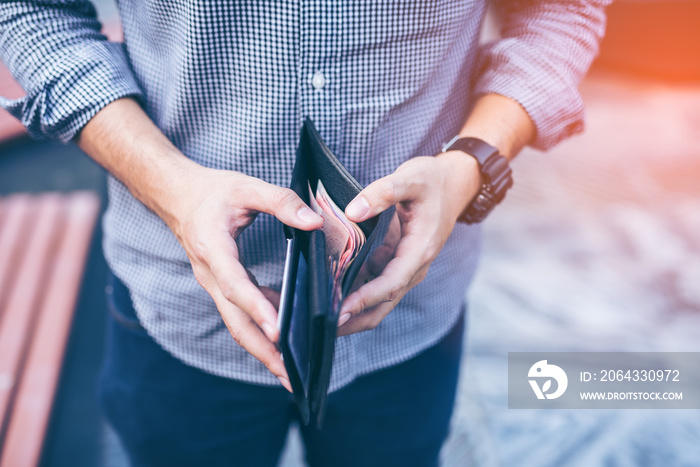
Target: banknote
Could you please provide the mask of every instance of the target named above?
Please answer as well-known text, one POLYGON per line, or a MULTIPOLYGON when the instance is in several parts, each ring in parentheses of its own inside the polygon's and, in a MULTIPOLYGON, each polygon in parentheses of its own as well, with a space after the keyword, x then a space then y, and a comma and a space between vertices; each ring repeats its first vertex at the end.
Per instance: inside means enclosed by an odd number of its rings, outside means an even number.
POLYGON ((308 185, 310 202, 310 207, 323 218, 324 222, 322 228, 326 241, 326 252, 329 275, 332 280, 330 286, 332 307, 337 311, 337 306, 342 298, 342 285, 345 274, 366 241, 366 237, 358 225, 347 218, 342 210, 334 203, 320 179, 317 184, 316 194, 308 185))

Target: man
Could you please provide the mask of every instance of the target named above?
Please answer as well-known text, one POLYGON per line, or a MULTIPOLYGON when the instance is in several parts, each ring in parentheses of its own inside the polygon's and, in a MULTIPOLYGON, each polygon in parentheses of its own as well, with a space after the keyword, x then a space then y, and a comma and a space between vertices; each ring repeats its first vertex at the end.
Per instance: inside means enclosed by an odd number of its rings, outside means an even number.
POLYGON ((492 176, 510 177, 496 150, 511 160, 527 143, 544 150, 582 129, 582 104, 576 88, 596 52, 604 27, 604 0, 530 0, 493 2, 502 22, 502 39, 481 48, 477 44, 486 7, 485 0, 394 2, 324 1, 262 2, 126 0, 119 2, 125 44, 106 43, 90 4, 82 0, 5 1, 0 8, 0 48, 3 58, 27 93, 25 99, 1 102, 36 136, 64 142, 73 141, 109 171, 110 204, 104 220, 106 258, 114 275, 109 291, 112 316, 100 399, 135 465, 276 465, 294 411, 287 376, 277 346, 276 309, 284 256, 283 223, 306 231, 319 228, 323 221, 288 189, 301 122, 308 115, 339 159, 366 188, 345 210, 350 219, 358 222, 390 208, 395 214, 367 265, 368 282, 348 296, 343 304, 325 427, 302 429, 310 465, 435 465, 447 432, 454 399, 460 355, 465 292, 475 270, 479 245, 479 220, 501 199, 506 185, 495 194, 480 186, 492 176), (441 151, 442 144, 456 136, 473 138, 441 151))

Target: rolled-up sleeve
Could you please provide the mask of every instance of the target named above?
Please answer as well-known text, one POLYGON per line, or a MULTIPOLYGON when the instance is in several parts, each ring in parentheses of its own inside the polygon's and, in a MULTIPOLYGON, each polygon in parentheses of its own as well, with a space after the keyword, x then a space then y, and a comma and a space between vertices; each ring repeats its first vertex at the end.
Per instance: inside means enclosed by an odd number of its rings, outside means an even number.
POLYGON ((141 91, 131 70, 123 44, 110 42, 100 32, 101 26, 97 19, 94 7, 87 1, 54 0, 50 1, 21 1, 0 3, 0 56, 24 90, 27 96, 13 100, 0 97, 0 105, 21 121, 32 137, 62 142, 69 142, 97 112, 109 103, 119 98, 131 96, 141 99, 141 91))
POLYGON ((605 29, 605 8, 612 0, 494 0, 493 4, 501 23, 501 39, 485 45, 481 49, 475 88, 476 95, 491 93, 499 94, 517 101, 527 112, 535 125, 537 134, 532 146, 542 150, 548 149, 564 139, 583 130, 584 126, 584 110, 578 87, 596 54, 605 29))

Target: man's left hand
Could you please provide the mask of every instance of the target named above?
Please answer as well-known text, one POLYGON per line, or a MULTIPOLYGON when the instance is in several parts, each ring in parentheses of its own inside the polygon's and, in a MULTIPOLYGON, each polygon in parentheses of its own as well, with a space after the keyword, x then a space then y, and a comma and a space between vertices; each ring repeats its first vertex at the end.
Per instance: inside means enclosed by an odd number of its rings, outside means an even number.
POLYGON ((386 263, 378 276, 347 296, 340 313, 338 335, 346 335, 375 328, 399 302, 408 291, 422 281, 426 276, 430 265, 437 256, 452 232, 457 218, 477 192, 480 184, 479 170, 476 160, 468 155, 457 151, 450 151, 435 157, 418 157, 411 159, 399 166, 395 172, 370 184, 347 206, 345 213, 350 220, 358 222, 368 219, 395 205, 396 213, 383 244, 368 261, 370 269, 378 272, 377 261, 386 263))

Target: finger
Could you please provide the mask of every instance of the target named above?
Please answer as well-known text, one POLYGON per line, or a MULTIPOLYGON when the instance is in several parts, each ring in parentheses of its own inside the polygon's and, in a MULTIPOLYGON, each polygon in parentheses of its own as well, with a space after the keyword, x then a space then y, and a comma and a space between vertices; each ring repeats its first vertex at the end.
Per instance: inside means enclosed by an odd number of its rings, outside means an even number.
POLYGON ((353 315, 373 307, 381 303, 395 301, 402 296, 403 290, 411 286, 414 277, 423 265, 422 255, 415 253, 423 250, 423 240, 415 235, 408 235, 401 240, 397 247, 395 256, 388 264, 380 276, 361 287, 355 292, 347 297, 340 313, 342 319, 347 321, 350 317, 343 317, 347 313, 353 315))
POLYGON ((227 241, 221 243, 218 249, 220 253, 209 259, 208 266, 219 290, 225 299, 235 305, 250 316, 265 333, 272 342, 276 342, 279 336, 279 332, 276 325, 277 317, 276 308, 257 286, 251 281, 247 270, 236 259, 238 255, 235 246, 227 241))
MULTIPOLYGON (((343 325, 339 327, 338 335, 342 336, 373 329, 377 327, 381 322, 398 304, 408 292, 409 290, 420 282, 424 276, 422 272, 423 268, 421 268, 411 281, 409 285, 402 290, 395 300, 387 301, 382 302, 370 308, 351 315, 348 319, 346 313, 343 325)), ((425 268, 427 272, 427 265, 425 268)))
POLYGON ((265 182, 256 183, 256 184, 248 203, 250 208, 273 215, 286 225, 303 230, 314 230, 321 227, 323 223, 323 219, 306 205, 302 199, 291 189, 279 187, 265 182))
POLYGON ((343 336, 365 331, 375 329, 395 306, 395 303, 383 303, 381 304, 354 316, 342 326, 338 330, 338 336, 343 336))
POLYGON ((360 222, 375 216, 398 203, 410 199, 419 194, 416 189, 416 185, 412 182, 412 177, 406 175, 406 171, 398 171, 379 179, 369 185, 365 188, 346 206, 345 213, 348 218, 355 222, 360 222))
POLYGON ((404 288, 398 297, 394 300, 381 303, 371 308, 359 312, 353 315, 344 315, 344 322, 339 325, 338 335, 342 336, 373 329, 377 327, 382 320, 393 310, 408 292, 411 288, 420 283, 427 273, 429 265, 425 265, 416 273, 408 287, 404 288))
POLYGON ((245 312, 224 298, 220 292, 214 292, 213 297, 224 322, 235 341, 266 366, 270 372, 276 376, 287 390, 292 392, 291 385, 279 351, 276 346, 265 337, 261 330, 245 312))

